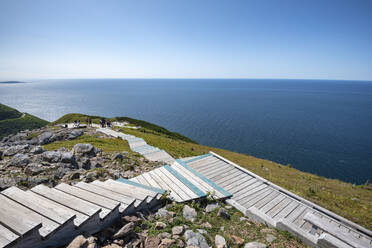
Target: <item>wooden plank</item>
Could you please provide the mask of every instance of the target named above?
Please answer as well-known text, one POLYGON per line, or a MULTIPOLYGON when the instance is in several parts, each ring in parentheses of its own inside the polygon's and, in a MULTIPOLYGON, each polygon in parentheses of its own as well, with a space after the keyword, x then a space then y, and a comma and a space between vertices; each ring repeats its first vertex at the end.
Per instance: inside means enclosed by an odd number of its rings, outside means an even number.
POLYGON ((309 208, 305 208, 305 210, 292 222, 296 225, 300 227, 302 227, 302 226, 305 222, 304 218, 305 214, 314 211, 309 208))
POLYGON ((256 190, 250 195, 240 200, 239 199, 239 204, 244 205, 242 204, 248 203, 255 198, 260 196, 264 194, 265 194, 265 192, 269 191, 269 192, 273 191, 269 188, 271 187, 261 187, 259 188, 255 188, 258 190, 256 190))
POLYGON ((304 219, 319 227, 325 231, 338 238, 348 244, 354 247, 359 248, 371 246, 369 242, 363 242, 363 240, 359 239, 358 239, 350 233, 342 231, 342 230, 324 218, 322 218, 311 213, 307 213, 304 217, 304 219))
POLYGON ((236 169, 235 168, 229 165, 224 164, 226 163, 221 162, 214 165, 209 168, 205 169, 200 169, 199 171, 206 176, 211 178, 211 177, 222 174, 230 172, 232 172, 236 169))
POLYGON ((259 195, 261 191, 261 194, 263 190, 270 188, 269 186, 265 184, 262 184, 257 187, 251 190, 250 190, 249 194, 245 194, 245 196, 238 201, 244 203, 249 201, 250 198, 251 200, 252 195, 256 195, 257 192, 259 195))
POLYGON ((202 173, 204 171, 210 170, 214 168, 218 168, 222 167, 224 168, 228 166, 230 166, 229 165, 219 160, 215 160, 217 161, 211 161, 203 163, 201 163, 197 165, 193 166, 194 165, 188 165, 191 167, 201 172, 202 173))
POLYGON ((250 176, 238 170, 234 170, 231 174, 227 175, 219 175, 211 178, 213 181, 219 184, 223 183, 228 180, 235 178, 237 180, 244 177, 250 178, 250 176))
POLYGON ((76 217, 74 213, 67 208, 61 205, 47 199, 39 197, 37 194, 30 191, 26 192, 13 186, 1 192, 4 195, 16 202, 32 210, 37 213, 46 217, 61 225, 67 222, 72 220, 76 217))
POLYGON ((198 196, 192 191, 182 182, 176 177, 163 167, 156 169, 156 172, 162 179, 166 181, 173 191, 177 192, 178 195, 185 201, 192 199, 198 198, 198 196))
POLYGON ((92 216, 100 212, 101 212, 101 208, 97 205, 88 202, 55 189, 50 188, 44 185, 37 185, 31 189, 31 191, 51 200, 56 202, 67 207, 75 210, 81 213, 85 214, 89 216, 92 216))
POLYGON ((277 220, 284 219, 295 209, 299 206, 299 202, 296 201, 291 199, 291 202, 286 206, 274 215, 273 214, 273 218, 277 220))
POLYGON ((133 189, 128 187, 127 188, 125 184, 116 183, 116 184, 107 181, 103 182, 97 180, 92 182, 91 183, 91 184, 99 186, 118 193, 137 199, 142 201, 148 197, 148 195, 140 191, 136 191, 133 189))
POLYGON ((120 203, 121 202, 115 201, 110 199, 87 191, 64 183, 62 183, 58 185, 54 188, 61 191, 79 198, 97 205, 105 208, 113 210, 119 207, 120 203))
POLYGON ((285 197, 285 195, 284 194, 280 194, 277 196, 267 204, 261 208, 260 207, 260 211, 261 211, 266 214, 267 212, 273 208, 282 201, 285 197))
POLYGON ((279 194, 277 191, 273 191, 271 194, 260 200, 253 205, 257 208, 260 208, 267 204, 268 203, 273 199, 279 194))
POLYGON ((195 168, 199 165, 201 164, 210 163, 215 161, 219 161, 219 159, 213 156, 209 156, 198 160, 195 160, 190 162, 186 162, 187 164, 188 165, 194 168, 195 168))
POLYGON ((129 181, 131 180, 122 179, 124 178, 119 178, 119 179, 115 181, 116 180, 109 179, 104 182, 106 182, 111 184, 122 185, 124 184, 124 186, 131 189, 135 191, 141 192, 147 195, 154 197, 159 193, 164 193, 164 191, 163 189, 159 189, 152 187, 146 186, 142 184, 134 182, 129 181))
POLYGON ((151 177, 149 173, 146 173, 142 174, 142 175, 151 186, 154 187, 161 188, 161 186, 151 177))
POLYGON ((181 197, 174 191, 173 192, 171 188, 165 181, 164 179, 159 176, 155 168, 155 170, 150 171, 150 175, 156 182, 162 186, 161 188, 166 189, 170 192, 170 197, 174 199, 174 200, 178 202, 182 202, 183 201, 181 197))
MULTIPOLYGON (((233 192, 233 189, 232 192, 237 200, 241 199, 251 194, 251 190, 263 184, 261 181, 254 180, 251 180, 247 182, 245 187, 237 192, 233 192), (253 181, 253 184, 252 182, 253 181)), ((245 185, 245 183, 242 184, 245 185)))
POLYGON ((235 195, 240 191, 244 189, 253 183, 258 181, 256 179, 247 177, 245 177, 235 180, 233 178, 228 181, 224 182, 226 183, 220 184, 227 190, 228 190, 235 195))
POLYGON ((134 182, 140 183, 138 179, 136 178, 138 177, 134 177, 134 178, 129 179, 134 182))
POLYGON ((51 233, 55 230, 61 225, 48 219, 25 207, 11 200, 4 195, 0 195, 0 216, 1 224, 9 228, 18 235, 22 236, 29 232, 33 231, 34 229, 38 229, 41 236, 44 237, 51 233))
POLYGON ((189 181, 193 184, 195 185, 202 191, 206 194, 208 192, 218 198, 223 198, 224 196, 224 194, 223 194, 209 184, 204 181, 198 176, 194 174, 182 166, 177 163, 172 164, 172 168, 182 175, 189 181))
POLYGON ((292 201, 289 197, 285 197, 285 199, 284 199, 277 205, 269 211, 267 213, 268 216, 273 217, 277 214, 288 205, 292 201))
POLYGON ((147 186, 151 186, 147 181, 142 175, 139 175, 136 177, 139 182, 140 183, 147 186))
POLYGON ((287 221, 292 223, 306 208, 303 204, 301 204, 296 208, 285 218, 287 221))
POLYGON ((127 205, 131 205, 135 200, 135 198, 131 197, 121 194, 111 191, 107 189, 93 184, 89 184, 84 182, 80 182, 74 185, 74 186, 78 187, 84 190, 86 190, 99 195, 109 198, 113 200, 118 201, 127 205))
POLYGON ((19 238, 19 235, 16 234, 2 225, 0 223, 0 247, 4 247, 8 245, 19 238))
POLYGON ((207 158, 213 156, 209 153, 208 153, 206 154, 205 154, 198 156, 183 158, 182 161, 188 164, 189 163, 199 160, 200 161, 205 158, 207 158))
POLYGON ((256 203, 262 199, 266 197, 272 193, 273 193, 273 190, 270 188, 265 189, 267 190, 262 191, 262 193, 256 195, 256 194, 250 196, 246 199, 244 198, 237 202, 239 202, 244 206, 247 208, 251 207, 252 206, 256 203))

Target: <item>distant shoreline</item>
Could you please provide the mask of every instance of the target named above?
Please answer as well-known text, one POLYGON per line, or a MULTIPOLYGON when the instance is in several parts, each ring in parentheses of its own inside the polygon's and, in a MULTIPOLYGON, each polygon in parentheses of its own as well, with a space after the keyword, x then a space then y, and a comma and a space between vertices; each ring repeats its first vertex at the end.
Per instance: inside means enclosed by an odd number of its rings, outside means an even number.
POLYGON ((28 82, 14 81, 0 81, 0 84, 21 84, 28 83, 28 82))

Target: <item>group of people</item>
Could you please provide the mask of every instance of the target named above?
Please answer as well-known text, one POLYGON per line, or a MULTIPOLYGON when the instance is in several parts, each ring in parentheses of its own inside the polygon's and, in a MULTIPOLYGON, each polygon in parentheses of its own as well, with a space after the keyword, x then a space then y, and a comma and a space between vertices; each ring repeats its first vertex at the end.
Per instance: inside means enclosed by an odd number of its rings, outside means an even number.
POLYGON ((110 121, 105 119, 106 118, 102 118, 100 121, 100 124, 102 128, 107 127, 111 127, 111 122, 110 121))

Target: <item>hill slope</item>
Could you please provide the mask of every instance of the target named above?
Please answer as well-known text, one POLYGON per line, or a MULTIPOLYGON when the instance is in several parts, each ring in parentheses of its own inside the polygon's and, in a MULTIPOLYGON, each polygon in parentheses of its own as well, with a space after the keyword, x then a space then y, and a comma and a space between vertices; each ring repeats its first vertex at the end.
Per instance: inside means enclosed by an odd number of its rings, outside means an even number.
POLYGON ((5 105, 0 104, 0 139, 11 134, 13 134, 26 129, 30 130, 46 126, 48 122, 32 115, 28 114, 27 113, 23 114, 17 110, 5 105))

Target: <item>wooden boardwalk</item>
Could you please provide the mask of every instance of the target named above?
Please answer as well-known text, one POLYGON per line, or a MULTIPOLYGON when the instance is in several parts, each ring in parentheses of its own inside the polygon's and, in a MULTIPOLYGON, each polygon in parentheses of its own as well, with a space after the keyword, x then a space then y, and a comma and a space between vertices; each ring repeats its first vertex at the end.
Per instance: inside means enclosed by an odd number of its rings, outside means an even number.
POLYGON ((312 246, 327 247, 372 247, 372 232, 296 195, 262 178, 247 170, 216 154, 211 152, 211 153, 187 160, 176 160, 180 163, 191 167, 234 195, 227 202, 234 206, 251 218, 277 228, 291 232, 302 239, 303 241, 312 246))
POLYGON ((150 161, 159 161, 164 162, 168 164, 172 164, 176 160, 174 158, 170 156, 167 152, 156 147, 151 146, 146 143, 142 138, 138 138, 132 135, 124 134, 125 133, 115 131, 109 128, 99 128, 98 127, 97 132, 101 132, 107 135, 109 135, 115 137, 119 137, 125 140, 127 140, 129 145, 131 149, 132 150, 139 153, 144 156, 144 157, 150 161))
POLYGON ((266 180, 222 157, 212 152, 204 155, 175 160, 167 153, 155 147, 150 146, 142 139, 105 128, 99 128, 98 131, 127 140, 131 148, 151 160, 163 161, 169 164, 142 174, 129 180, 121 178, 117 180, 96 181, 89 183, 80 182, 74 185, 69 185, 62 183, 53 188, 40 185, 26 191, 21 190, 16 187, 12 187, 0 192, 0 247, 12 248, 45 247, 58 247, 69 242, 78 235, 84 233, 95 233, 110 225, 121 216, 144 210, 149 210, 159 206, 162 202, 162 197, 167 191, 170 198, 177 202, 184 202, 203 198, 209 195, 217 199, 222 199, 234 206, 250 218, 277 228, 291 232, 313 247, 372 248, 372 232, 286 190, 266 180))

